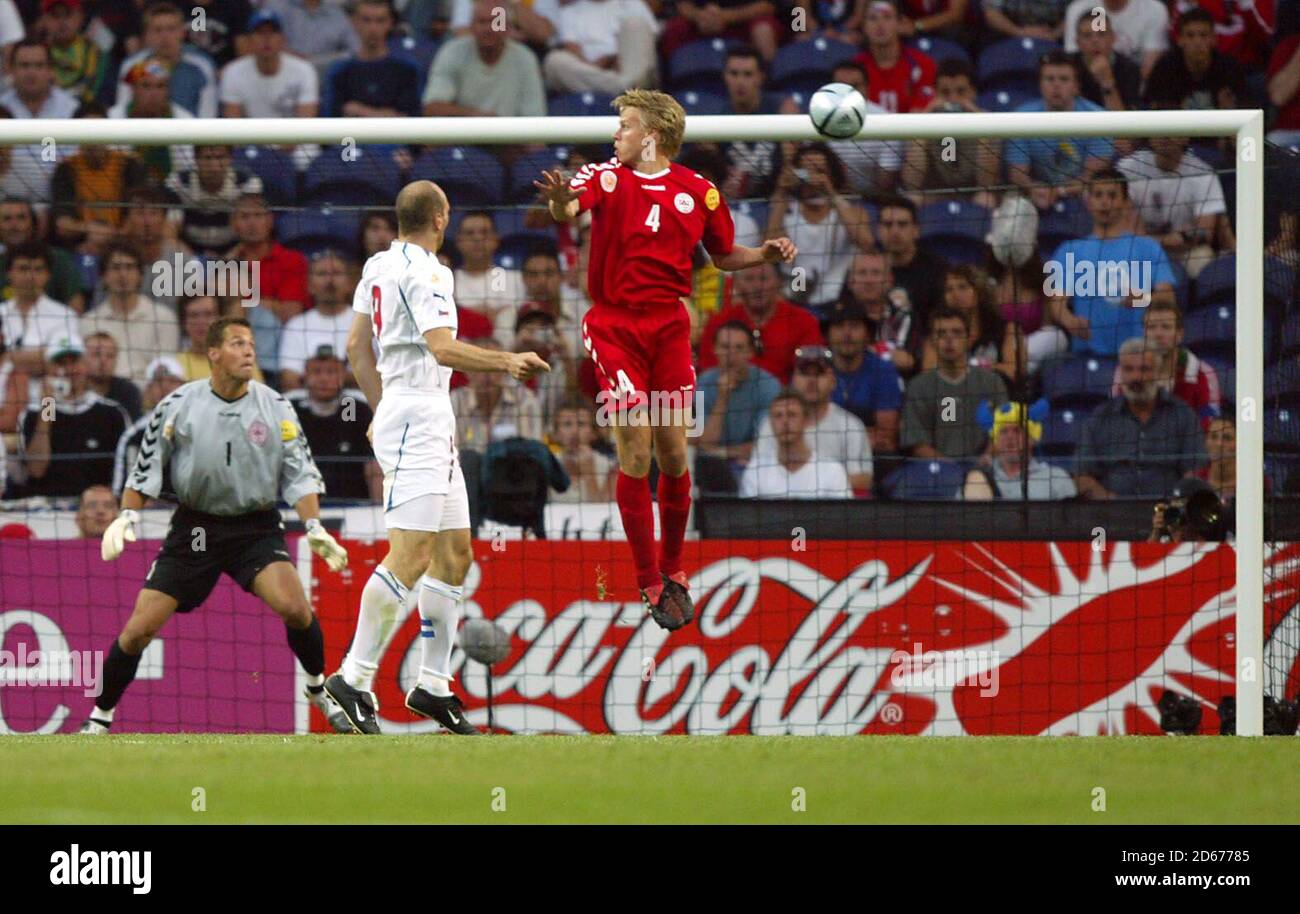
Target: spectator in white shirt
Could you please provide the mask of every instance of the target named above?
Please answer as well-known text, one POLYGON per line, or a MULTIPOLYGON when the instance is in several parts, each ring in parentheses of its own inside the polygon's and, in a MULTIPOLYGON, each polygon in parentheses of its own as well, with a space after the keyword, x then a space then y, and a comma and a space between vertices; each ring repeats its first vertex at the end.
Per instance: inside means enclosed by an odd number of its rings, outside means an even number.
POLYGON ((500 244, 492 215, 486 211, 470 211, 463 216, 454 241, 462 259, 461 267, 454 271, 456 302, 461 307, 479 312, 494 322, 493 336, 504 349, 513 348, 518 308, 524 299, 525 293, 522 277, 518 270, 494 266, 493 257, 500 244))
MULTIPOLYGON (((798 348, 795 357, 795 369, 791 387, 802 399, 806 410, 804 436, 814 459, 832 462, 845 466, 851 488, 865 494, 870 492, 873 472, 872 451, 866 427, 862 420, 831 400, 836 384, 832 350, 820 345, 809 345, 798 348)), ((770 464, 775 461, 778 448, 770 415, 764 419, 757 432, 753 462, 770 464)))
POLYGON ((81 318, 79 330, 83 339, 100 332, 110 335, 118 347, 122 375, 142 386, 147 382, 146 368, 154 359, 177 352, 180 341, 180 327, 174 309, 161 305, 139 291, 142 278, 142 265, 139 253, 127 243, 116 242, 109 245, 100 261, 100 277, 107 295, 101 303, 81 318))
POLYGON ((309 266, 308 289, 314 307, 290 318, 284 325, 279 342, 279 363, 282 390, 291 390, 302 386, 306 363, 321 347, 329 346, 346 363, 347 338, 352 321, 351 302, 351 286, 353 282, 353 265, 342 253, 327 249, 313 257, 309 266))
POLYGON ((1216 254, 1216 250, 1235 251, 1235 237, 1229 220, 1220 178, 1209 165, 1188 150, 1188 137, 1152 137, 1151 148, 1140 150, 1117 163, 1117 169, 1128 178, 1129 196, 1142 224, 1142 232, 1158 239, 1170 260, 1181 263, 1193 279, 1216 254))
MULTIPOLYGON (((36 38, 26 38, 14 44, 11 56, 12 87, 0 97, 0 105, 7 109, 15 119, 67 119, 73 117, 79 105, 76 97, 55 85, 55 77, 48 48, 36 38)), ((18 196, 35 204, 48 204, 51 198, 51 182, 58 163, 57 156, 50 156, 45 146, 39 143, 13 147, 10 171, 16 180, 18 196)))
POLYGON ((800 396, 792 391, 784 391, 772 400, 769 417, 776 443, 776 461, 751 460, 743 475, 740 486, 740 496, 748 498, 846 499, 853 497, 844 464, 817 459, 807 442, 804 434, 807 421, 807 408, 800 396))
POLYGON ((216 67, 207 53, 184 41, 190 22, 179 7, 165 0, 148 4, 143 14, 143 48, 123 60, 118 75, 117 104, 130 103, 133 88, 127 77, 138 63, 153 58, 166 65, 171 73, 169 90, 171 102, 197 117, 214 118, 218 115, 216 67))
POLYGON ((11 248, 8 252, 8 277, 14 296, 0 305, 0 322, 14 367, 35 378, 43 374, 46 362, 45 347, 58 338, 76 336, 77 318, 74 311, 44 294, 51 270, 49 249, 36 241, 11 248))
MULTIPOLYGON (((508 14, 509 37, 522 42, 539 47, 545 47, 555 35, 557 26, 562 16, 560 0, 533 0, 529 4, 518 0, 505 0, 492 4, 508 14)), ((471 33, 475 0, 450 0, 451 10, 449 27, 454 36, 466 35, 471 33)))
POLYGON ((1063 35, 1065 50, 1070 53, 1079 51, 1077 27, 1080 19, 1087 17, 1095 19, 1099 28, 1108 28, 1115 36, 1115 52, 1128 58, 1140 66, 1143 80, 1147 77, 1155 63, 1169 47, 1169 14, 1165 4, 1157 0, 1094 0, 1074 0, 1066 10, 1063 35), (1093 12, 1099 7, 1106 13, 1104 19, 1093 12))
MULTIPOLYGON (((0 68, 5 72, 9 71, 10 55, 14 44, 26 37, 24 23, 13 0, 0 0, 0 59, 0 68)), ((0 492, 4 488, 0 483, 0 492)))
POLYGON ((655 77, 656 63, 655 41, 657 26, 653 15, 642 0, 572 0, 559 10, 558 36, 559 46, 546 56, 542 69, 549 89, 560 92, 592 91, 616 95, 628 89, 651 85, 655 77))
POLYGON ((233 61, 221 73, 221 105, 223 117, 282 118, 316 117, 319 105, 319 82, 316 70, 311 64, 299 57, 284 53, 285 37, 280 17, 273 12, 261 11, 252 17, 249 34, 249 53, 233 61))

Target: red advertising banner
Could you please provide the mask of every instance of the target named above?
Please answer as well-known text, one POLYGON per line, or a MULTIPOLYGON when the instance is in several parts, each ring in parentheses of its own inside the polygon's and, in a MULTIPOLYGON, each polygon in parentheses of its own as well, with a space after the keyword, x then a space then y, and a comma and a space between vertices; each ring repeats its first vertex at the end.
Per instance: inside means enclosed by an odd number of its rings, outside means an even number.
MULTIPOLYGON (((623 542, 534 542, 476 543, 476 563, 465 584, 465 618, 492 618, 512 636, 512 653, 493 669, 494 723, 512 732, 834 734, 1070 734, 1159 733, 1157 699, 1166 687, 1193 696, 1207 706, 1203 730, 1218 732, 1214 705, 1234 691, 1234 551, 1223 544, 1184 545, 1063 543, 701 541, 687 544, 687 565, 697 606, 696 623, 670 635, 647 618, 632 585, 633 571, 623 542)), ((313 599, 321 617, 334 669, 350 640, 361 587, 385 547, 349 544, 354 561, 346 580, 330 576, 317 561, 313 599)), ((416 732, 436 728, 406 712, 402 693, 417 677, 420 659, 419 618, 413 609, 384 651, 375 687, 386 732, 416 732)), ((1272 554, 1266 633, 1295 614, 1298 554, 1294 545, 1272 554)), ((457 687, 476 724, 486 724, 487 670, 458 651, 452 658, 457 687)), ((1273 686, 1293 695, 1299 683, 1294 640, 1273 649, 1273 686)))

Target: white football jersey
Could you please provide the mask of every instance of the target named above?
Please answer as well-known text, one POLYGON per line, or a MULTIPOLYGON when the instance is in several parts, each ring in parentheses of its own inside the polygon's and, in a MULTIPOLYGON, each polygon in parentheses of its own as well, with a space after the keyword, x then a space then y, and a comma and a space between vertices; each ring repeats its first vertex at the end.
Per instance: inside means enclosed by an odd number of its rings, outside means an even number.
POLYGON ((452 369, 439 365, 427 347, 423 335, 427 330, 444 327, 457 331, 457 314, 453 294, 454 281, 452 272, 422 247, 395 239, 389 248, 370 257, 364 266, 361 280, 354 295, 353 311, 370 315, 379 351, 376 366, 385 391, 400 388, 448 394, 452 369))

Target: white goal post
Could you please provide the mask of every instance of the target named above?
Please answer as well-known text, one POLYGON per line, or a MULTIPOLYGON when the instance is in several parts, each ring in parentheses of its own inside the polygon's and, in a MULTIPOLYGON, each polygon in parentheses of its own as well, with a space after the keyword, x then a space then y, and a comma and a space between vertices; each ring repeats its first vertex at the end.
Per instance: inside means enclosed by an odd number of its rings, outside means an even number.
MULTIPOLYGON (((1236 202, 1236 387, 1238 403, 1236 513, 1236 723, 1238 735, 1258 736, 1263 734, 1264 454, 1263 389, 1264 287, 1263 234, 1264 112, 1257 110, 1195 111, 883 114, 870 116, 856 139, 860 141, 988 137, 998 139, 1093 136, 1148 138, 1152 136, 1231 137, 1235 138, 1236 202)), ((105 143, 140 145, 207 144, 211 145, 388 143, 434 145, 503 145, 525 143, 601 143, 610 141, 617 122, 613 115, 604 117, 495 118, 219 119, 131 119, 7 120, 0 141, 7 145, 105 143)), ((804 141, 822 139, 804 115, 692 116, 687 118, 686 141, 804 141)))

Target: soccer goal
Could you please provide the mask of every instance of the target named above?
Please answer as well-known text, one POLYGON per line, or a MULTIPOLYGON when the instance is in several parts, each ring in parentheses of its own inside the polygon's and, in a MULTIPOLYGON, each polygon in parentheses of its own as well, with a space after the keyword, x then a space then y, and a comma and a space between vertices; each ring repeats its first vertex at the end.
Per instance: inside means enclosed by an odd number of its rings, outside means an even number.
MULTIPOLYGON (((1236 734, 1263 735, 1265 699, 1295 699, 1300 680, 1299 564, 1281 474, 1300 454, 1300 382, 1287 386, 1300 339, 1286 257, 1265 269, 1268 187, 1262 111, 872 115, 857 138, 833 143, 847 170, 879 166, 881 149, 900 171, 925 158, 921 143, 962 156, 972 143, 1053 146, 1097 137, 1138 147, 1155 137, 1193 138, 1226 185, 1235 250, 1172 282, 1185 333, 1231 389, 1219 398, 1235 429, 1235 532, 1227 542, 1146 543, 1155 498, 963 502, 976 461, 909 460, 906 448, 878 446, 873 480, 851 501, 738 497, 727 456, 694 473, 698 496, 687 557, 701 612, 695 625, 670 637, 642 618, 613 501, 597 483, 525 520, 484 498, 465 617, 494 619, 511 637, 511 654, 489 670, 458 650, 454 661, 474 722, 514 732, 1052 734, 1204 732, 1234 693, 1236 734), (1281 379, 1266 392, 1266 363, 1281 379)), ((556 296, 569 309, 527 344, 567 343, 574 373, 569 388, 531 392, 537 411, 461 421, 481 481, 495 464, 488 438, 543 438, 563 457, 561 414, 580 389, 582 227, 559 231, 536 210, 533 179, 608 154, 614 116, 512 119, 16 120, 5 123, 6 187, 34 202, 32 244, 6 237, 6 298, 24 297, 21 313, 6 305, 7 374, 23 371, 27 402, 6 434, 9 499, 0 508, 0 611, 0 732, 69 731, 89 706, 96 651, 117 631, 166 529, 168 510, 147 511, 142 539, 113 567, 99 562, 91 486, 117 487, 139 444, 139 417, 166 383, 203 377, 202 324, 229 307, 253 322, 262 372, 292 391, 334 503, 326 513, 353 553, 352 571, 334 576, 301 545, 297 563, 324 627, 332 670, 343 657, 367 573, 383 556, 383 520, 364 450, 365 408, 327 370, 350 315, 355 266, 390 237, 394 193, 406 180, 431 178, 448 192, 457 257, 491 260, 456 292, 479 317, 472 335, 509 345, 529 322, 519 308, 553 269, 577 283, 556 296), (65 380, 41 367, 78 349, 104 402, 120 387, 102 369, 110 336, 119 380, 133 382, 141 402, 95 411, 60 406, 65 380), (127 239, 163 319, 115 318, 111 238, 127 239), (43 280, 46 298, 77 297, 70 318, 48 307, 33 283, 43 280), (491 251, 466 223, 482 212, 492 221, 491 251), (336 316, 300 317, 307 300, 331 300, 336 316), (16 649, 60 658, 15 663, 16 649), (313 384, 333 407, 312 411, 313 384), (204 185, 204 169, 238 176, 204 185)), ((277 620, 228 581, 191 617, 177 618, 148 653, 119 717, 122 729, 325 730, 302 699, 277 620)), ((1073 468, 1086 414, 1121 390, 1117 345, 1098 354, 1064 339, 1055 368, 1016 375, 1009 399, 1046 403, 1013 418, 1046 465, 1073 468)), ((880 244, 882 199, 911 198, 922 246, 947 262, 978 264, 1000 211, 993 209, 1013 188, 997 160, 995 185, 937 189, 926 184, 842 188, 872 233, 849 256, 880 244)), ((790 156, 799 144, 823 142, 806 116, 688 116, 687 145, 719 144, 723 156, 790 156)), ((1045 289, 1085 296, 1072 282, 1136 281, 1131 270, 1099 276, 1050 262, 1057 243, 1092 230, 1079 195, 1025 210, 1045 289)), ((376 684, 386 733, 420 731, 400 710, 418 655, 419 617, 413 613, 395 633, 376 684)), ((832 301, 810 300, 805 283, 824 280, 834 253, 811 246, 780 276, 783 296, 828 319, 832 301)), ((723 188, 738 223, 764 234, 775 202, 742 183, 723 188)), ((735 290, 703 266, 691 307, 699 335, 735 290)), ((1137 310, 1149 303, 1160 278, 1102 295, 1137 310)), ((924 370, 923 313, 902 311, 916 325, 915 372, 924 370)), ((805 233, 830 245, 843 242, 843 227, 805 233)), ((1010 327, 1017 359, 1028 335, 1010 327)), ((877 325, 876 354, 892 358, 877 325)))

